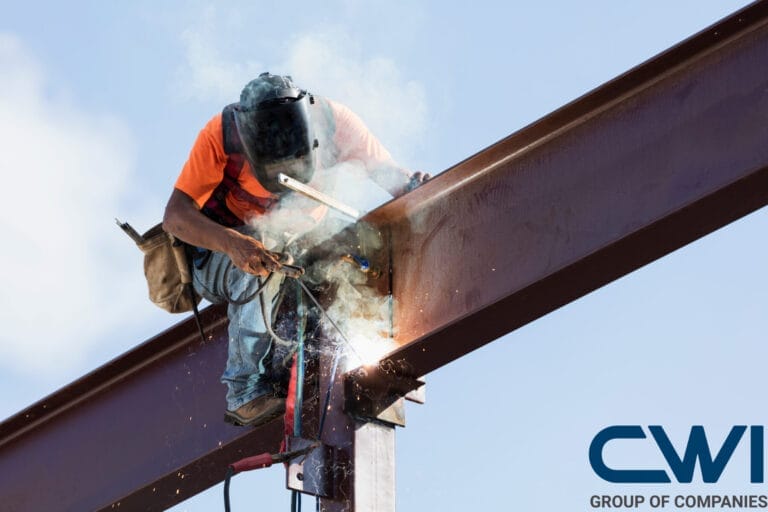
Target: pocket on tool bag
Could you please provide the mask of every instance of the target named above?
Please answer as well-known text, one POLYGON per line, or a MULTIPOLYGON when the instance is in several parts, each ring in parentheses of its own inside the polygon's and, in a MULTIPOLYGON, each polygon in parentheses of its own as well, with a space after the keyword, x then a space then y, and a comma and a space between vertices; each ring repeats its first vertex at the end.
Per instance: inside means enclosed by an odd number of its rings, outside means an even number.
POLYGON ((192 311, 202 298, 192 289, 191 280, 191 274, 185 252, 184 244, 162 229, 162 224, 158 224, 142 235, 142 241, 137 241, 137 245, 144 254, 144 271, 148 287, 149 297, 152 302, 168 312, 177 313, 192 311))

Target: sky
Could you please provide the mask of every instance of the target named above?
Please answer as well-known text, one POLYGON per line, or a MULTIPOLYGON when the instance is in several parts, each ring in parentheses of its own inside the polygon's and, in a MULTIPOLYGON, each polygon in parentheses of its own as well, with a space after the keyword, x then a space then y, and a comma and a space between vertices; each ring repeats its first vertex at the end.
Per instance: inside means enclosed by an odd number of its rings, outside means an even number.
MULTIPOLYGON (((225 105, 236 100, 243 85, 262 71, 291 75, 303 87, 351 106, 405 167, 437 174, 693 34, 748 3, 722 0, 537 2, 335 1, 322 2, 204 1, 130 2, 2 0, 0 23, 0 169, 6 185, 0 221, 4 249, 0 261, 0 418, 9 416, 179 321, 146 300, 140 254, 114 223, 115 216, 143 231, 159 221, 176 177, 200 128, 225 105)), ((662 425, 676 447, 684 447, 691 425, 704 425, 713 447, 719 447, 733 425, 765 425, 765 333, 768 326, 767 212, 763 209, 546 316, 429 375, 426 405, 407 405, 407 427, 397 431, 397 510, 585 510, 593 494, 752 494, 764 491, 745 477, 749 451, 740 444, 719 482, 644 486, 606 483, 589 467, 588 448, 595 435, 609 425, 662 425)), ((282 470, 275 468, 236 477, 232 484, 233 510, 279 510, 290 505, 282 470)), ((668 468, 651 439, 606 447, 607 463, 668 468)), ((222 508, 219 486, 172 509, 191 512, 222 508)))

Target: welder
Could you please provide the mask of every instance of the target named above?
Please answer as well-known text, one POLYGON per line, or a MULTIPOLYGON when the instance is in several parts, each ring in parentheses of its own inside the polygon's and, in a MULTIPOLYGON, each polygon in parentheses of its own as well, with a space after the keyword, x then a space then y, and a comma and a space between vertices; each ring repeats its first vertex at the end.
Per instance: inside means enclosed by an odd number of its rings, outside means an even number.
POLYGON ((428 179, 426 174, 409 172, 394 163, 389 153, 350 109, 340 103, 312 94, 296 86, 291 77, 264 73, 243 87, 239 101, 225 107, 210 120, 200 132, 182 169, 166 207, 163 223, 164 230, 191 246, 193 284, 196 292, 213 303, 228 303, 229 339, 227 364, 221 379, 227 386, 225 419, 237 425, 259 425, 277 417, 284 412, 284 398, 267 370, 266 363, 273 344, 269 323, 280 286, 281 261, 258 230, 258 219, 267 214, 280 202, 286 190, 277 182, 280 172, 304 183, 310 183, 317 169, 330 169, 340 163, 356 161, 363 165, 369 177, 396 197, 428 179))

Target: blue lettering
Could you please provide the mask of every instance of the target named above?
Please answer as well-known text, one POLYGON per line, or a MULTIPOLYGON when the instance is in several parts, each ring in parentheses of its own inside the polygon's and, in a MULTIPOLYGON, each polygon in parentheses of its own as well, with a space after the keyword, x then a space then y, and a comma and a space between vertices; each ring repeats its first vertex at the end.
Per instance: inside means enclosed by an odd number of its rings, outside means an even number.
MULTIPOLYGON (((717 482, 745 431, 747 426, 734 426, 731 430, 719 452, 713 461, 703 426, 692 426, 684 456, 681 460, 661 426, 649 426, 649 429, 676 478, 681 483, 688 483, 692 481, 697 458, 699 460, 703 483, 713 483, 717 482)), ((753 465, 752 470, 755 477, 755 469, 753 465)))
POLYGON ((647 437, 640 426, 610 426, 599 432, 592 441, 589 450, 589 461, 596 474, 606 481, 617 483, 669 483, 670 479, 665 471, 661 470, 616 470, 608 467, 603 460, 603 448, 608 441, 615 439, 643 439, 647 437))
POLYGON ((750 483, 764 483, 764 426, 751 426, 750 431, 750 454, 751 458, 750 475, 750 483))

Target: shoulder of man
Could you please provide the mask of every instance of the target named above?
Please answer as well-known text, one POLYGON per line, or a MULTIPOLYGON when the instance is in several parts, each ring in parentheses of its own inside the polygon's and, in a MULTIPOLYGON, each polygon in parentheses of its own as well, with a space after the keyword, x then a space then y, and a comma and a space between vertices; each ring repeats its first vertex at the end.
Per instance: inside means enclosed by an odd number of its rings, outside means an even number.
MULTIPOLYGON (((211 121, 212 124, 218 119, 219 126, 217 131, 221 138, 221 142, 223 149, 226 154, 242 153, 243 150, 238 133, 234 117, 234 108, 237 103, 235 103, 225 106, 221 113, 217 114, 211 121)), ((215 124, 213 129, 216 129, 215 124)))

